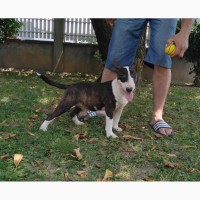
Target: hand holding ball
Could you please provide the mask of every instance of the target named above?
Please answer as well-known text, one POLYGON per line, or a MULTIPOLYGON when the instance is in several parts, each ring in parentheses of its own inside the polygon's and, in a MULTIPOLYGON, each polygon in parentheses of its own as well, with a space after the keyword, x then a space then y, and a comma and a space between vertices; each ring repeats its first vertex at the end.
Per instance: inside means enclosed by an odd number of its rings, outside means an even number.
POLYGON ((169 45, 165 47, 165 53, 171 56, 175 53, 176 49, 176 45, 173 43, 169 44, 169 45))

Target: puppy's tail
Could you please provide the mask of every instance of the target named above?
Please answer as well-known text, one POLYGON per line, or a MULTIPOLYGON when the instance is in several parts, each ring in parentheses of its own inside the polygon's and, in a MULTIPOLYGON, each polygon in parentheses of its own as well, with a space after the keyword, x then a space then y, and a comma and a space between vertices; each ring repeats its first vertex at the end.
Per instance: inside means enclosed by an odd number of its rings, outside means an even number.
POLYGON ((60 83, 54 82, 56 81, 51 80, 44 75, 40 74, 41 73, 36 72, 37 76, 43 80, 43 81, 52 86, 62 89, 66 89, 67 87, 68 86, 60 83))

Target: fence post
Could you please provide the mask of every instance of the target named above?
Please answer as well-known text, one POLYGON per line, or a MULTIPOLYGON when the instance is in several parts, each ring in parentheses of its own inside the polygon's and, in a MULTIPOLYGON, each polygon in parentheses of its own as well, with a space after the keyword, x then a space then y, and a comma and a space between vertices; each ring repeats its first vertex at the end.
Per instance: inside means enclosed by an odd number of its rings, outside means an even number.
POLYGON ((54 39, 53 56, 53 64, 52 71, 55 72, 62 72, 63 70, 63 47, 64 35, 65 23, 65 19, 63 18, 58 18, 54 19, 54 39))

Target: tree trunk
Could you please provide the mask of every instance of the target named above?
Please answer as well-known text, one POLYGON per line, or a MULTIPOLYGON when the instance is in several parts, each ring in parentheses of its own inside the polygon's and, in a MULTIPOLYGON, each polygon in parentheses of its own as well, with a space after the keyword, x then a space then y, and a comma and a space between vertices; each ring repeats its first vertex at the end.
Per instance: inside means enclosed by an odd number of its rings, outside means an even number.
POLYGON ((142 36, 141 37, 139 45, 137 51, 134 65, 135 67, 137 77, 136 80, 136 85, 139 86, 141 85, 142 81, 142 75, 144 63, 144 59, 146 52, 145 44, 146 36, 146 28, 143 32, 142 36))
POLYGON ((96 19, 94 18, 90 18, 91 22, 96 35, 97 40, 100 53, 103 63, 105 63, 107 57, 108 47, 110 40, 112 32, 112 26, 109 25, 106 21, 106 19, 102 19, 100 18, 96 19))

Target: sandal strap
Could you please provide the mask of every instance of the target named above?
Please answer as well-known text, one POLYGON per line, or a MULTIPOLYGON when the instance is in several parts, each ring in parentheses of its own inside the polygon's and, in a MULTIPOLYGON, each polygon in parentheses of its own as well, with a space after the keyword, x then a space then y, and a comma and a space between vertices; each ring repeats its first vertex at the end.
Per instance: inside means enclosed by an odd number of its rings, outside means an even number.
POLYGON ((156 131, 157 131, 161 128, 171 128, 171 126, 163 120, 159 120, 161 121, 157 121, 153 126, 152 124, 152 128, 156 131))
POLYGON ((98 116, 97 115, 95 111, 87 111, 87 113, 86 117, 91 118, 98 116))

